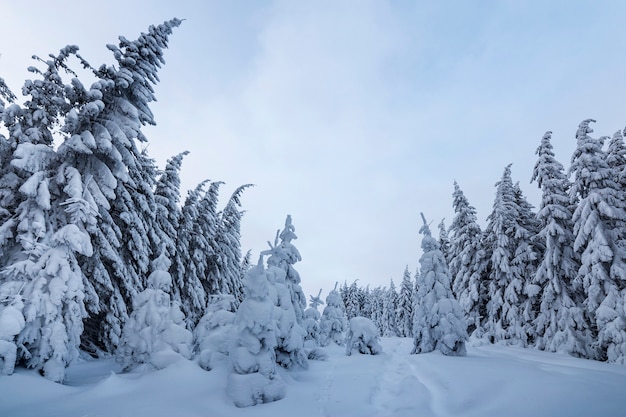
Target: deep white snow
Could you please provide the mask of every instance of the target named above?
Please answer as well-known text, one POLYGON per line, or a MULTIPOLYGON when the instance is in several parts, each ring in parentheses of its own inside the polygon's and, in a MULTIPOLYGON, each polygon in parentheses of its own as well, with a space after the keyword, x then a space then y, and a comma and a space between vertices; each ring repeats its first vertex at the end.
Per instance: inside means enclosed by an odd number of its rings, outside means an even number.
POLYGON ((0 376, 0 416, 95 417, 186 417, 197 416, 226 417, 246 416, 265 417, 289 416, 384 417, 509 416, 553 416, 584 417, 593 416, 614 417, 626 415, 626 367, 527 349, 499 346, 468 347, 466 357, 448 357, 436 352, 410 356, 413 341, 409 338, 382 338, 383 353, 375 356, 355 354, 346 357, 343 347, 332 344, 325 348, 329 354, 327 361, 310 361, 309 370, 279 371, 287 386, 287 395, 283 400, 246 408, 236 408, 227 396, 225 387, 229 368, 226 360, 208 373, 195 363, 183 359, 164 369, 152 372, 120 374, 118 366, 111 360, 84 360, 68 368, 66 386, 54 383, 31 371, 18 368, 13 376, 0 376))

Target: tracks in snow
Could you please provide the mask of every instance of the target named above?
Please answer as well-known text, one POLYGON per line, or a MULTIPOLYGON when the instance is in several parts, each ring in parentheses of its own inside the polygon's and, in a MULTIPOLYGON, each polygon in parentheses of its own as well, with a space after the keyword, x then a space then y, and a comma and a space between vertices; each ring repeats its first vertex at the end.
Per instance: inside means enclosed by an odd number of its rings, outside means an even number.
POLYGON ((409 354, 409 350, 398 352, 397 345, 389 352, 383 355, 387 355, 383 373, 379 379, 377 387, 372 393, 372 404, 377 411, 377 416, 411 417, 417 415, 415 410, 419 410, 419 415, 424 416, 446 417, 452 415, 446 404, 448 393, 448 388, 445 382, 437 378, 436 374, 417 363, 417 357, 409 354))

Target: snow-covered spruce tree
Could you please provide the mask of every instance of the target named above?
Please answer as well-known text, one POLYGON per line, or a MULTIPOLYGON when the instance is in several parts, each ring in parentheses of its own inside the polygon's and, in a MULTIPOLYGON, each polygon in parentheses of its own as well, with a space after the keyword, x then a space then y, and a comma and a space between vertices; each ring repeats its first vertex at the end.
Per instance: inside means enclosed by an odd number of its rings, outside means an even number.
MULTIPOLYGON (((42 61, 46 66, 44 73, 32 67, 31 71, 42 76, 39 80, 26 82, 22 92, 31 98, 23 106, 13 105, 3 113, 2 121, 10 135, 8 142, 14 144, 11 162, 12 170, 4 173, 13 176, 13 186, 19 186, 19 194, 13 215, 1 226, 4 236, 11 237, 3 242, 5 256, 0 283, 12 285, 19 283, 22 290, 24 326, 17 336, 16 343, 20 348, 16 359, 42 372, 46 378, 59 382, 65 378, 65 367, 77 358, 85 313, 85 293, 90 300, 97 299, 79 267, 76 257, 81 255, 90 256, 93 249, 85 228, 95 224, 95 212, 89 196, 85 196, 82 182, 76 169, 59 170, 61 159, 52 147, 53 130, 70 110, 72 88, 63 83, 59 70, 67 69, 65 61, 76 51, 77 47, 68 47, 61 50, 58 56, 50 55, 49 61, 42 61)), ((65 143, 60 146, 59 153, 63 150, 65 143)))
MULTIPOLYGON (((95 223, 95 209, 81 197, 84 195, 79 173, 70 169, 58 174, 56 180, 67 185, 63 189, 67 199, 63 202, 51 200, 49 170, 38 171, 43 160, 41 152, 22 152, 19 147, 15 154, 14 165, 33 174, 19 189, 27 198, 18 208, 18 218, 23 219, 18 226, 18 241, 23 238, 21 255, 3 269, 3 281, 8 282, 22 282, 23 290, 25 326, 17 337, 17 344, 21 349, 18 359, 22 358, 29 367, 39 369, 45 377, 57 382, 62 382, 65 376, 65 368, 78 357, 80 339, 83 329, 83 319, 86 314, 84 302, 86 280, 76 258, 77 253, 88 257, 94 252, 84 225, 95 223), (29 227, 22 228, 26 223, 31 223, 29 227)), ((44 151, 43 155, 49 155, 50 151, 44 151)))
POLYGON ((88 235, 75 224, 67 224, 54 233, 45 248, 41 246, 43 253, 34 261, 30 259, 14 263, 7 269, 7 273, 15 277, 21 275, 28 280, 24 288, 24 296, 27 301, 24 306, 25 327, 17 337, 17 342, 25 351, 20 355, 26 359, 27 366, 40 370, 45 377, 56 382, 62 382, 65 377, 65 368, 78 358, 81 334, 83 330, 83 319, 86 315, 84 304, 84 277, 76 259, 76 253, 88 256, 93 252, 88 235))
POLYGON ((620 131, 616 131, 610 140, 605 155, 606 161, 613 172, 617 175, 616 179, 619 187, 623 191, 626 187, 626 147, 624 141, 623 133, 620 131))
POLYGON ((299 284, 300 280, 299 275, 292 265, 301 259, 298 251, 290 241, 296 238, 295 229, 291 222, 291 216, 287 216, 284 229, 278 233, 274 243, 269 249, 260 253, 263 255, 270 255, 267 261, 267 274, 270 284, 270 295, 276 307, 276 313, 275 320, 277 325, 276 340, 277 338, 276 355, 277 363, 288 369, 298 365, 304 368, 308 368, 307 354, 304 348, 304 338, 306 334, 303 326, 304 322, 304 315, 303 310, 306 305, 306 300, 299 284))
POLYGON ((437 349, 445 355, 460 356, 466 356, 467 325, 459 304, 452 294, 450 275, 438 242, 432 237, 429 227, 423 214, 421 215, 424 223, 420 230, 423 235, 421 247, 423 251, 420 261, 421 270, 417 280, 419 280, 418 288, 415 299, 416 303, 415 322, 413 327, 414 341, 413 354, 426 353, 437 349))
POLYGON ((314 348, 320 345, 320 336, 319 321, 321 317, 320 312, 316 309, 309 307, 304 312, 304 318, 303 327, 305 332, 304 341, 304 347, 308 349, 314 348))
POLYGON ((145 364, 156 369, 161 369, 167 366, 181 356, 187 359, 191 358, 193 335, 185 328, 184 316, 177 303, 172 303, 170 296, 172 284, 172 278, 168 271, 171 263, 166 257, 164 249, 162 253, 153 263, 153 271, 148 278, 147 288, 138 294, 133 300, 133 311, 124 326, 122 340, 117 352, 118 359, 123 365, 126 370, 142 364, 145 364))
POLYGON ((523 312, 523 307, 526 300, 525 290, 527 282, 533 275, 526 275, 528 271, 528 261, 534 261, 534 254, 529 245, 529 233, 517 219, 521 212, 517 203, 515 188, 511 179, 511 168, 509 164, 505 169, 501 180, 496 183, 496 194, 492 212, 488 218, 488 224, 485 234, 486 244, 491 255, 491 268, 489 276, 489 300, 487 304, 487 316, 483 324, 485 335, 492 343, 505 341, 526 346, 528 341, 526 323, 523 312))
POLYGON ((297 262, 301 261, 301 256, 297 248, 291 242, 296 239, 295 228, 292 224, 291 215, 287 215, 284 229, 277 234, 274 245, 270 245, 270 249, 264 253, 271 255, 268 259, 268 265, 276 266, 284 270, 286 275, 286 283, 289 289, 291 295, 291 299, 298 323, 301 323, 303 318, 303 312, 306 307, 306 298, 300 285, 301 279, 298 273, 293 266, 297 262))
POLYGON ((573 177, 570 192, 570 202, 579 202, 573 216, 574 228, 574 250, 580 254, 581 263, 576 280, 585 290, 584 308, 587 316, 591 323, 592 335, 597 340, 595 358, 623 363, 622 345, 626 339, 626 334, 622 295, 620 291, 626 278, 626 272, 624 246, 626 214, 622 197, 623 193, 618 184, 619 173, 614 172, 608 164, 602 148, 604 138, 596 139, 588 135, 593 132, 589 125, 594 120, 588 119, 580 123, 576 136, 577 146, 572 157, 569 173, 573 177))
POLYGON ((321 296, 322 290, 321 288, 318 294, 318 295, 314 297, 315 296, 310 295, 309 298, 309 307, 314 309, 317 310, 319 306, 324 305, 324 301, 322 301, 321 296))
POLYGON ((542 225, 541 235, 545 242, 545 250, 534 278, 533 283, 541 288, 539 312, 534 321, 534 325, 537 336, 535 344, 539 349, 557 352, 565 352, 578 357, 590 357, 591 336, 588 324, 581 308, 584 297, 583 289, 574 281, 580 264, 578 255, 573 249, 573 210, 568 194, 570 186, 562 165, 555 158, 551 141, 551 132, 546 132, 536 152, 538 160, 534 168, 532 178, 542 190, 542 200, 537 217, 542 225))
POLYGON ((403 337, 412 337, 413 307, 413 285, 410 272, 409 273, 408 264, 405 269, 396 308, 396 327, 398 336, 403 337))
MULTIPOLYGON (((220 290, 221 286, 219 275, 219 266, 220 260, 218 254, 219 251, 217 247, 219 215, 217 207, 219 198, 219 190, 223 182, 218 181, 216 182, 211 182, 206 191, 195 201, 196 219, 192 225, 195 229, 194 233, 201 235, 201 241, 203 244, 197 246, 191 255, 197 264, 196 270, 199 271, 198 276, 207 296, 226 292, 220 290), (202 249, 201 245, 208 245, 206 248, 202 249)), ((237 298, 234 300, 238 303, 240 300, 237 298)))
POLYGON ((371 293, 371 319, 376 325, 379 330, 379 334, 381 337, 383 333, 384 323, 383 315, 384 309, 385 289, 379 286, 373 289, 371 293))
POLYGON ((65 142, 68 149, 64 164, 77 169, 81 174, 86 191, 96 204, 99 216, 96 226, 87 229, 94 244, 94 256, 79 259, 84 271, 92 280, 100 301, 97 309, 88 304, 90 316, 86 323, 89 330, 85 342, 113 350, 118 343, 121 327, 127 316, 127 309, 135 295, 142 290, 152 250, 159 242, 149 241, 157 235, 150 232, 154 223, 154 202, 151 191, 154 179, 145 179, 144 168, 149 162, 142 158, 136 143, 147 141, 141 130, 143 125, 156 123, 148 106, 154 100, 153 85, 158 81, 157 72, 163 62, 163 53, 173 28, 182 23, 177 18, 157 26, 151 26, 148 31, 132 41, 120 36, 119 46, 109 45, 118 66, 102 66, 96 69, 81 61, 85 67, 92 70, 97 80, 88 90, 74 78, 68 98, 71 103, 78 103, 66 114, 64 130, 68 136, 65 142), (147 196, 141 196, 139 190, 146 192, 147 196))
POLYGON ((237 311, 235 322, 237 334, 229 355, 233 372, 229 374, 226 388, 229 395, 237 407, 245 407, 280 400, 286 395, 286 386, 277 371, 276 364, 275 349, 277 345, 275 331, 276 309, 270 295, 270 283, 261 256, 257 265, 248 271, 244 280, 244 299, 237 311))
MULTIPOLYGON (((241 222, 244 213, 241 209, 241 195, 244 190, 252 186, 250 183, 237 188, 231 196, 220 216, 213 244, 216 257, 216 266, 214 270, 218 274, 211 281, 215 280, 219 293, 232 294, 235 298, 237 305, 243 298, 243 289, 241 280, 240 267, 242 261, 240 236, 241 222)), ((299 299, 293 306, 297 307, 298 311, 306 307, 306 301, 301 289, 298 293, 300 279, 296 270, 291 267, 286 270, 291 287, 292 295, 299 299)), ((296 258, 293 258, 294 263, 296 258)))
POLYGON ((371 318, 372 313, 371 294, 369 286, 364 287, 359 287, 358 296, 360 304, 359 308, 360 316, 372 319, 371 318))
POLYGON ((412 308, 413 312, 412 331, 413 331, 412 336, 415 337, 415 332, 416 330, 414 326, 417 321, 420 320, 419 314, 419 309, 417 295, 419 287, 419 268, 416 269, 414 276, 413 300, 412 308))
POLYGON ((534 344, 536 337, 534 322, 540 307, 540 287, 532 282, 532 278, 535 274, 539 263, 539 259, 545 248, 545 243, 540 235, 541 225, 533 211, 534 207, 527 200, 517 182, 513 187, 515 199, 515 207, 518 213, 516 218, 515 229, 513 236, 516 241, 515 255, 512 261, 513 271, 524 284, 523 293, 522 315, 528 344, 534 344))
POLYGON ((181 217, 176 244, 177 249, 174 261, 174 295, 181 300, 181 309, 185 315, 188 327, 193 328, 199 319, 204 313, 207 301, 207 294, 204 283, 207 273, 207 259, 211 249, 208 237, 204 235, 200 226, 199 213, 199 202, 202 197, 207 181, 203 181, 192 190, 189 190, 181 211, 181 217))
POLYGON ((16 336, 22 331, 25 326, 25 320, 22 313, 23 305, 21 293, 24 284, 18 281, 8 281, 0 284, 0 375, 9 375, 13 373, 17 359, 17 353, 16 336))
POLYGON ((391 278, 389 288, 385 290, 383 305, 383 315, 382 319, 383 323, 383 329, 382 333, 384 337, 393 337, 397 336, 396 318, 397 302, 397 294, 393 280, 391 278))
POLYGON ((471 336, 475 331, 478 338, 482 330, 481 321, 486 315, 487 296, 488 288, 485 278, 488 262, 482 239, 483 235, 477 220, 476 210, 469 202, 455 180, 454 184, 453 203, 455 215, 450 227, 450 259, 449 268, 452 279, 452 290, 463 310, 468 324, 468 332, 471 336))
POLYGON ((320 319, 320 346, 327 346, 332 342, 340 346, 345 343, 345 339, 344 335, 347 328, 347 322, 343 302, 336 285, 334 289, 330 292, 326 298, 326 305, 320 319))
MULTIPOLYGON (((15 220, 13 216, 19 203, 19 187, 23 181, 11 164, 12 154, 17 144, 17 138, 11 135, 7 138, 2 134, 0 134, 0 265, 7 265, 6 258, 11 255, 11 248, 14 244, 13 240, 14 236, 13 230, 15 226, 15 220)), ((18 105, 12 104, 16 98, 5 83, 0 77, 0 124, 9 129, 14 120, 7 108, 5 108, 5 99, 8 103, 10 108, 19 112, 22 111, 18 105)))
POLYGON ((310 295, 309 307, 304 312, 304 321, 303 326, 305 330, 305 347, 309 349, 320 346, 320 333, 319 322, 322 314, 318 311, 317 307, 325 304, 321 299, 321 288, 317 296, 310 295))
POLYGON ((227 294, 217 294, 209 297, 209 300, 205 315, 200 320, 193 331, 194 339, 194 349, 198 357, 198 362, 201 367, 206 370, 211 370, 217 362, 224 360, 228 355, 232 339, 232 335, 235 329, 234 324, 237 307, 238 303, 233 295, 227 294))
POLYGON ((345 307, 346 316, 349 320, 354 317, 360 316, 360 306, 358 290, 357 281, 356 279, 350 286, 347 286, 347 283, 344 283, 343 291, 344 291, 343 299, 345 307))
MULTIPOLYGON (((185 151, 167 160, 165 168, 156 182, 155 187, 156 221, 164 236, 162 244, 166 249, 165 255, 170 259, 175 259, 177 235, 180 224, 181 216, 181 209, 179 205, 181 193, 180 189, 181 185, 180 176, 180 172, 184 156, 188 155, 189 151, 185 151)), ((173 277, 175 274, 174 270, 170 270, 173 277)))
POLYGON ((445 260, 449 265, 450 259, 450 241, 448 231, 445 225, 445 219, 442 219, 438 226, 439 236, 438 240, 445 260))

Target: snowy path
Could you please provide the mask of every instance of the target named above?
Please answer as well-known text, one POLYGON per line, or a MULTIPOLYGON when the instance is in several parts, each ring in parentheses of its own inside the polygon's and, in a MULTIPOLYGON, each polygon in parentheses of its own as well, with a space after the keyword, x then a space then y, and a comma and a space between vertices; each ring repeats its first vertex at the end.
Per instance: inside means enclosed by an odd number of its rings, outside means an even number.
POLYGON ((372 404, 377 411, 377 415, 394 417, 415 416, 418 411, 420 415, 428 415, 434 404, 435 398, 428 385, 424 384, 414 371, 412 366, 408 359, 405 346, 392 345, 391 351, 383 353, 385 357, 385 366, 372 397, 372 404))
POLYGON ((345 356, 343 347, 334 346, 327 349, 328 361, 310 361, 310 370, 280 371, 287 385, 287 396, 281 401, 243 409, 235 408, 224 390, 228 367, 217 367, 210 372, 203 371, 195 363, 184 360, 166 369, 146 374, 119 374, 114 363, 105 361, 88 361, 71 368, 69 384, 64 386, 47 381, 34 372, 21 369, 13 376, 0 378, 0 416, 15 417, 131 417, 266 417, 287 416, 310 417, 487 417, 518 416, 553 417, 557 415, 572 417, 624 417, 626 406, 626 366, 571 358, 567 356, 510 347, 488 346, 469 348, 467 358, 446 357, 438 353, 411 355, 412 339, 382 339, 384 353, 376 356, 360 355, 345 356))

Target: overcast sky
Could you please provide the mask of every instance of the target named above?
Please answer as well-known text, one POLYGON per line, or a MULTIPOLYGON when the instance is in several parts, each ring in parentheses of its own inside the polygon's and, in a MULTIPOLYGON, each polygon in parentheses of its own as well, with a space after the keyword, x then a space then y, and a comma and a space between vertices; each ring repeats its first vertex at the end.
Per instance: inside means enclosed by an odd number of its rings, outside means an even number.
POLYGON ((391 277, 398 285, 406 265, 414 273, 420 257, 420 211, 425 213, 435 234, 442 217, 448 226, 453 216, 451 196, 455 179, 477 212, 482 226, 491 211, 495 188, 506 164, 513 163, 512 174, 535 207, 539 205, 539 191, 530 181, 537 147, 545 131, 552 130, 556 156, 567 168, 575 145, 574 133, 582 119, 596 118, 595 134, 608 136, 625 127, 626 67, 626 2, 616 1, 248 1, 143 1, 33 0, 26 2, 3 2, 0 6, 0 75, 18 94, 34 55, 45 56, 68 44, 78 44, 81 54, 94 66, 114 61, 105 44, 117 42, 119 34, 133 40, 150 26, 175 17, 187 19, 172 36, 156 90, 158 101, 153 107, 158 126, 146 129, 150 153, 162 168, 168 157, 189 149, 182 169, 183 193, 205 179, 226 181, 221 193, 223 202, 238 185, 256 183, 244 195, 243 250, 251 249, 256 257, 291 213, 303 259, 297 266, 307 296, 323 287, 323 296, 338 282, 359 280, 360 285, 387 286, 391 277))

